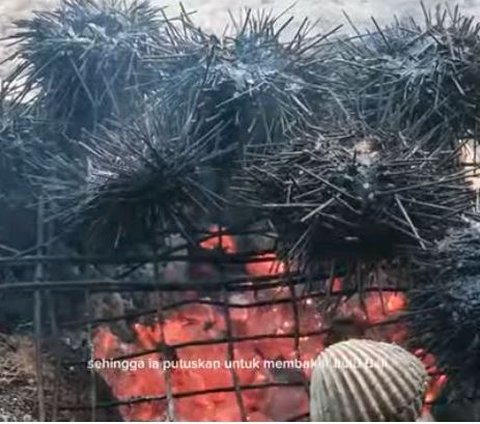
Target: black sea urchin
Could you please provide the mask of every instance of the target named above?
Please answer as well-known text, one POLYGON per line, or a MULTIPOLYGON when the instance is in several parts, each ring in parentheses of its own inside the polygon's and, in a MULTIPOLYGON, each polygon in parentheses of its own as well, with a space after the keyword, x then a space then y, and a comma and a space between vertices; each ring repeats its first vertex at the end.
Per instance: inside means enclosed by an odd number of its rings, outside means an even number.
POLYGON ((232 117, 235 124, 236 137, 246 146, 279 143, 283 142, 292 129, 303 128, 321 115, 328 113, 328 95, 332 82, 328 78, 328 62, 333 52, 328 42, 331 34, 336 32, 337 28, 326 34, 321 33, 308 19, 304 20, 301 26, 293 36, 284 35, 290 30, 291 19, 284 19, 262 11, 255 15, 251 10, 247 10, 244 19, 237 22, 232 18, 235 31, 233 36, 226 38, 227 57, 223 69, 226 78, 233 89, 230 99, 222 105, 232 117))
POLYGON ((61 6, 51 12, 37 12, 32 19, 17 21, 15 34, 11 37, 17 48, 13 58, 20 62, 10 78, 22 83, 20 99, 32 94, 41 101, 48 118, 63 123, 68 136, 78 136, 82 128, 91 130, 99 123, 115 114, 120 115, 131 114, 134 106, 144 93, 149 92, 157 79, 157 72, 147 60, 153 45, 158 41, 160 22, 157 10, 146 1, 134 1, 129 4, 122 0, 62 0, 61 6))
POLYGON ((441 369, 448 374, 450 381, 450 396, 471 396, 480 389, 480 232, 478 224, 472 224, 463 229, 453 232, 434 249, 421 256, 428 267, 422 267, 416 274, 415 288, 409 295, 409 322, 412 332, 412 344, 419 346, 434 354, 438 361, 441 369))
POLYGON ((284 19, 263 11, 256 15, 249 9, 239 22, 232 17, 234 30, 232 34, 221 39, 205 33, 196 27, 187 14, 183 13, 180 20, 170 22, 166 29, 171 42, 159 47, 160 51, 155 60, 163 67, 167 65, 170 70, 160 89, 156 91, 157 101, 160 108, 172 111, 196 106, 195 120, 208 130, 219 122, 225 125, 219 146, 234 145, 238 154, 245 146, 260 146, 284 143, 291 130, 303 127, 314 119, 314 113, 327 108, 326 93, 326 64, 330 49, 326 40, 329 34, 317 34, 307 20, 292 38, 282 39, 283 34, 292 19, 284 19), (171 49, 170 55, 165 49, 171 49))
POLYGON ((99 246, 110 248, 119 246, 123 241, 131 244, 151 242, 159 234, 166 236, 173 233, 179 233, 188 238, 203 218, 219 208, 220 198, 205 187, 204 180, 212 161, 220 152, 210 153, 207 148, 215 132, 198 138, 195 128, 186 123, 163 122, 162 117, 147 115, 140 120, 123 125, 110 123, 109 129, 104 129, 89 137, 82 145, 85 150, 86 162, 59 156, 51 159, 46 166, 52 170, 49 177, 41 179, 41 184, 49 199, 56 207, 56 217, 81 233, 82 239, 92 238, 97 241, 99 246))
POLYGON ((16 106, 0 93, 0 200, 17 203, 20 201, 26 202, 26 198, 30 198, 30 194, 31 189, 25 176, 29 169, 29 162, 32 155, 36 153, 40 156, 45 148, 42 139, 44 128, 43 122, 37 119, 35 112, 26 106, 16 106))
POLYGON ((471 194, 464 180, 466 171, 454 166, 454 161, 440 154, 434 155, 408 146, 401 134, 372 132, 368 134, 327 134, 301 137, 280 153, 252 159, 238 185, 236 191, 239 198, 271 220, 279 235, 282 253, 300 265, 314 266, 323 259, 343 257, 358 258, 389 258, 401 248, 416 247, 425 248, 445 234, 446 229, 461 224, 459 216, 471 206, 471 194))
POLYGON ((473 131, 479 116, 480 93, 479 89, 480 51, 480 27, 472 17, 463 16, 457 7, 453 10, 438 8, 433 15, 425 10, 425 22, 420 24, 411 19, 396 22, 382 29, 376 24, 371 33, 362 34, 348 41, 339 42, 338 75, 347 88, 337 94, 343 100, 344 106, 354 114, 359 111, 372 125, 385 124, 394 113, 407 126, 421 123, 424 133, 436 128, 440 134, 447 129, 454 129, 459 139, 473 131))

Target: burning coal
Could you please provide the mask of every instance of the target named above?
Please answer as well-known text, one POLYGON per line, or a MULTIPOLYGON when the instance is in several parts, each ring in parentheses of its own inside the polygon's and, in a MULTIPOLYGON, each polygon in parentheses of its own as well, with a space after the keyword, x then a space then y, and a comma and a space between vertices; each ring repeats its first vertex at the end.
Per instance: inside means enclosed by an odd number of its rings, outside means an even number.
MULTIPOLYGON (((125 420, 147 421, 171 419, 193 421, 277 421, 309 416, 308 386, 314 360, 331 341, 328 336, 330 327, 311 296, 294 296, 289 287, 255 291, 234 293, 229 296, 230 309, 227 315, 210 299, 198 297, 195 303, 182 306, 161 320, 148 324, 138 322, 134 324, 135 342, 125 343, 106 326, 98 328, 94 340, 94 359, 88 364, 96 369, 111 389, 113 395, 121 404, 118 409, 125 420), (168 404, 173 399, 173 416, 168 404), (230 338, 225 336, 230 331, 230 338)), ((366 327, 365 336, 403 344, 408 336, 406 325, 392 320, 407 306, 407 299, 403 293, 371 293, 365 297, 365 307, 361 307, 358 298, 343 298, 338 307, 338 317, 349 317, 357 325, 366 327)), ((445 376, 439 375, 433 356, 421 351, 415 352, 424 362, 433 376, 426 397, 426 405, 437 397, 445 382, 445 376)), ((285 266, 272 257, 269 261, 250 264, 245 270, 252 276, 267 275, 285 266)), ((224 242, 230 252, 236 252, 235 240, 226 234, 216 241, 224 242)), ((213 239, 203 243, 204 248, 215 248, 213 239)), ((341 280, 335 280, 335 287, 341 289, 341 280)))

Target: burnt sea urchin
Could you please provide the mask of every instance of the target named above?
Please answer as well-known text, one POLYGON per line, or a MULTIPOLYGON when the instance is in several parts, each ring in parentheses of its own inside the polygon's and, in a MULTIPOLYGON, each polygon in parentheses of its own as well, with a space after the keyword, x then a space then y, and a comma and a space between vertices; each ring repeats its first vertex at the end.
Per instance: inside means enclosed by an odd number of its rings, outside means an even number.
POLYGON ((292 260, 300 266, 315 266, 330 258, 365 258, 376 259, 387 258, 413 247, 426 248, 444 235, 447 229, 461 224, 460 214, 471 206, 471 192, 464 180, 466 171, 455 165, 455 160, 442 154, 435 155, 421 150, 414 144, 405 143, 403 134, 372 131, 368 133, 336 132, 300 136, 281 152, 267 156, 254 155, 237 181, 235 190, 240 203, 246 204, 271 221, 279 236, 279 246, 282 256, 292 260))

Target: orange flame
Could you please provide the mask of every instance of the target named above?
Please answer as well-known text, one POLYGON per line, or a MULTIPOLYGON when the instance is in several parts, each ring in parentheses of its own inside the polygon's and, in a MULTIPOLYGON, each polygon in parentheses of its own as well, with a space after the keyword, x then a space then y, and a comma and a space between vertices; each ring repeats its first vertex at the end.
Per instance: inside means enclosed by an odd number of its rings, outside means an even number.
MULTIPOLYGON (((123 401, 144 397, 158 397, 162 399, 121 406, 119 410, 124 420, 144 421, 165 420, 167 409, 166 393, 169 388, 174 395, 183 395, 174 399, 175 420, 200 421, 238 421, 245 417, 248 421, 282 421, 294 416, 308 413, 308 395, 304 387, 285 387, 271 386, 262 388, 243 390, 239 394, 232 391, 220 391, 234 386, 233 372, 225 362, 233 352, 233 360, 242 360, 234 370, 239 385, 246 386, 282 382, 288 372, 266 368, 265 361, 287 360, 313 361, 324 348, 326 340, 324 335, 310 335, 296 340, 288 335, 300 330, 302 334, 321 333, 325 328, 324 319, 312 299, 297 300, 295 309, 292 301, 284 302, 293 296, 289 288, 276 288, 257 293, 245 292, 232 294, 229 300, 234 305, 229 312, 233 337, 240 338, 269 335, 258 339, 235 342, 232 353, 225 341, 227 327, 224 314, 213 305, 198 303, 179 307, 162 322, 155 322, 149 325, 138 323, 133 326, 136 339, 134 343, 124 343, 106 327, 99 328, 94 337, 94 356, 98 359, 108 359, 142 352, 159 350, 153 353, 128 360, 128 364, 143 362, 146 366, 123 370, 102 368, 98 370, 118 400, 123 401), (164 368, 170 363, 161 347, 176 346, 175 352, 177 364, 182 361, 190 366, 164 368), (266 306, 246 307, 250 304, 264 301, 272 302, 266 306), (243 404, 246 416, 242 416, 238 400, 243 404), (206 394, 186 395, 204 391, 211 391, 206 394), (294 328, 297 316, 300 328, 294 328)), ((364 300, 366 307, 362 307, 358 298, 344 299, 338 311, 373 327, 368 336, 402 344, 408 339, 407 326, 397 322, 383 324, 407 307, 407 299, 403 293, 370 293, 364 300)), ((429 410, 428 404, 437 398, 445 384, 446 376, 439 375, 434 356, 418 350, 417 354, 433 375, 426 398, 425 412, 429 410)), ((250 276, 273 275, 285 272, 285 265, 270 254, 261 256, 262 261, 246 264, 246 271, 250 276)), ((206 249, 223 248, 226 253, 235 253, 237 248, 233 237, 223 234, 201 242, 201 246, 206 249)), ((307 381, 311 376, 311 368, 305 367, 297 370, 307 381)), ((333 283, 334 292, 341 289, 342 281, 336 278, 333 283)))
POLYGON ((266 254, 258 255, 257 257, 258 261, 251 262, 246 264, 246 271, 248 275, 255 276, 271 276, 279 274, 282 274, 286 272, 286 267, 284 263, 278 260, 274 254, 270 254, 266 254))
POLYGON ((200 247, 207 250, 222 249, 226 253, 233 254, 237 252, 237 246, 235 240, 231 235, 225 234, 226 230, 224 227, 220 227, 216 225, 211 227, 210 233, 215 234, 210 237, 200 242, 200 247))

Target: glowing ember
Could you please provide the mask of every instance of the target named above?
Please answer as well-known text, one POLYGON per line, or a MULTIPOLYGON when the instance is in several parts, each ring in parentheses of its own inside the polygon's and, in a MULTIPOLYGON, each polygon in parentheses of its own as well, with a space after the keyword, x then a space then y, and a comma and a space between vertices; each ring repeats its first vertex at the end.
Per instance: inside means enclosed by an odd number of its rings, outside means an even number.
MULTIPOLYGON (((175 419, 191 421, 281 421, 308 413, 308 381, 311 375, 311 368, 304 365, 312 362, 329 341, 322 333, 325 328, 324 320, 312 299, 297 300, 295 309, 290 288, 276 288, 256 293, 250 292, 235 293, 230 296, 231 336, 237 339, 231 352, 226 341, 227 327, 226 318, 222 309, 202 300, 178 308, 161 322, 147 324, 137 323, 133 328, 136 338, 134 343, 124 343, 106 327, 98 328, 94 340, 94 357, 101 360, 137 354, 148 351, 152 353, 127 359, 128 367, 120 369, 100 368, 99 372, 111 389, 114 397, 125 402, 136 399, 135 403, 120 406, 119 411, 125 421, 152 421, 165 420, 167 413, 167 391, 175 396, 174 405, 175 419), (235 381, 241 386, 254 386, 254 388, 234 391, 235 381), (306 335, 296 339, 292 335, 299 331, 306 335), (304 367, 288 367, 296 361, 304 367), (299 328, 294 328, 297 315, 299 328), (299 383, 293 387, 284 383, 299 383), (243 406, 244 416, 239 404, 243 406)), ((357 298, 343 299, 338 308, 339 315, 348 316, 366 330, 365 336, 400 343, 406 342, 407 332, 406 325, 394 322, 385 324, 406 307, 406 297, 400 293, 370 293, 362 302, 357 298)), ((246 264, 246 271, 252 276, 280 274, 285 271, 285 266, 272 255, 264 255, 262 261, 246 264)), ((447 379, 438 373, 433 356, 420 351, 416 352, 434 376, 427 394, 427 403, 437 398, 447 379)), ((233 237, 224 234, 202 242, 202 247, 208 249, 222 248, 226 253, 234 253, 237 247, 233 237)), ((332 283, 333 291, 341 290, 341 280, 337 279, 332 283)))
POLYGON ((263 254, 258 257, 259 261, 246 264, 246 272, 250 275, 255 276, 272 275, 281 274, 286 272, 286 268, 284 263, 278 261, 273 254, 263 254))
POLYGON ((424 414, 429 414, 431 409, 431 403, 435 401, 440 395, 447 382, 447 375, 441 374, 437 366, 435 357, 422 349, 419 349, 413 353, 420 358, 426 366, 431 378, 430 384, 426 395, 424 409, 424 414))
MULTIPOLYGON (((122 371, 100 370, 101 375, 112 389, 115 397, 120 400, 127 400, 136 397, 164 396, 165 392, 165 373, 170 372, 172 384, 172 391, 175 395, 219 389, 230 389, 234 383, 231 369, 227 367, 228 350, 226 342, 205 346, 192 346, 175 349, 178 366, 167 371, 163 369, 151 370, 147 365, 161 362, 164 358, 159 352, 137 358, 147 363, 146 370, 130 370, 122 371)), ((275 307, 261 306, 247 309, 237 316, 233 316, 233 337, 243 337, 268 334, 275 338, 238 342, 234 345, 233 357, 238 364, 234 369, 240 386, 263 385, 267 383, 286 383, 285 376, 279 375, 281 370, 265 368, 265 360, 295 360, 295 343, 292 337, 276 338, 283 334, 291 334, 294 320, 291 304, 283 303, 275 307)), ((195 304, 183 307, 167 318, 163 324, 146 325, 135 324, 137 339, 136 344, 124 344, 107 329, 102 327, 95 336, 95 358, 104 359, 154 349, 163 343, 170 346, 188 342, 221 340, 225 333, 225 321, 220 313, 212 306, 195 304)), ((248 420, 265 421, 286 419, 296 412, 308 414, 308 396, 304 387, 268 387, 242 391, 241 396, 248 420)), ((176 418, 191 421, 237 421, 242 419, 236 395, 231 392, 220 392, 182 398, 175 401, 176 418)), ((166 401, 139 403, 119 409, 125 420, 165 420, 166 401)), ((314 359, 323 347, 322 337, 304 337, 299 342, 300 360, 314 359)), ((318 331, 321 326, 319 317, 312 306, 304 305, 300 319, 303 332, 318 331)), ((247 303, 249 295, 236 295, 234 301, 247 303)), ((285 297, 277 293, 277 297, 285 297)))
POLYGON ((217 226, 213 226, 210 230, 211 233, 216 235, 207 238, 200 243, 200 247, 207 250, 221 249, 226 253, 232 254, 237 252, 237 248, 235 240, 231 235, 225 234, 226 229, 222 227, 217 226))
MULTIPOLYGON (((362 327, 365 331, 364 336, 374 339, 405 345, 408 339, 408 330, 406 324, 401 321, 395 321, 395 317, 407 307, 407 298, 403 293, 391 292, 381 293, 376 292, 365 295, 364 304, 364 308, 360 307, 360 300, 354 297, 344 302, 340 307, 339 315, 343 314, 353 319, 356 324, 362 327)), ((440 395, 447 382, 447 376, 441 373, 436 364, 436 360, 434 356, 421 349, 412 352, 421 359, 425 365, 430 376, 430 380, 429 387, 426 394, 424 410, 425 414, 430 412, 430 406, 440 395)))

